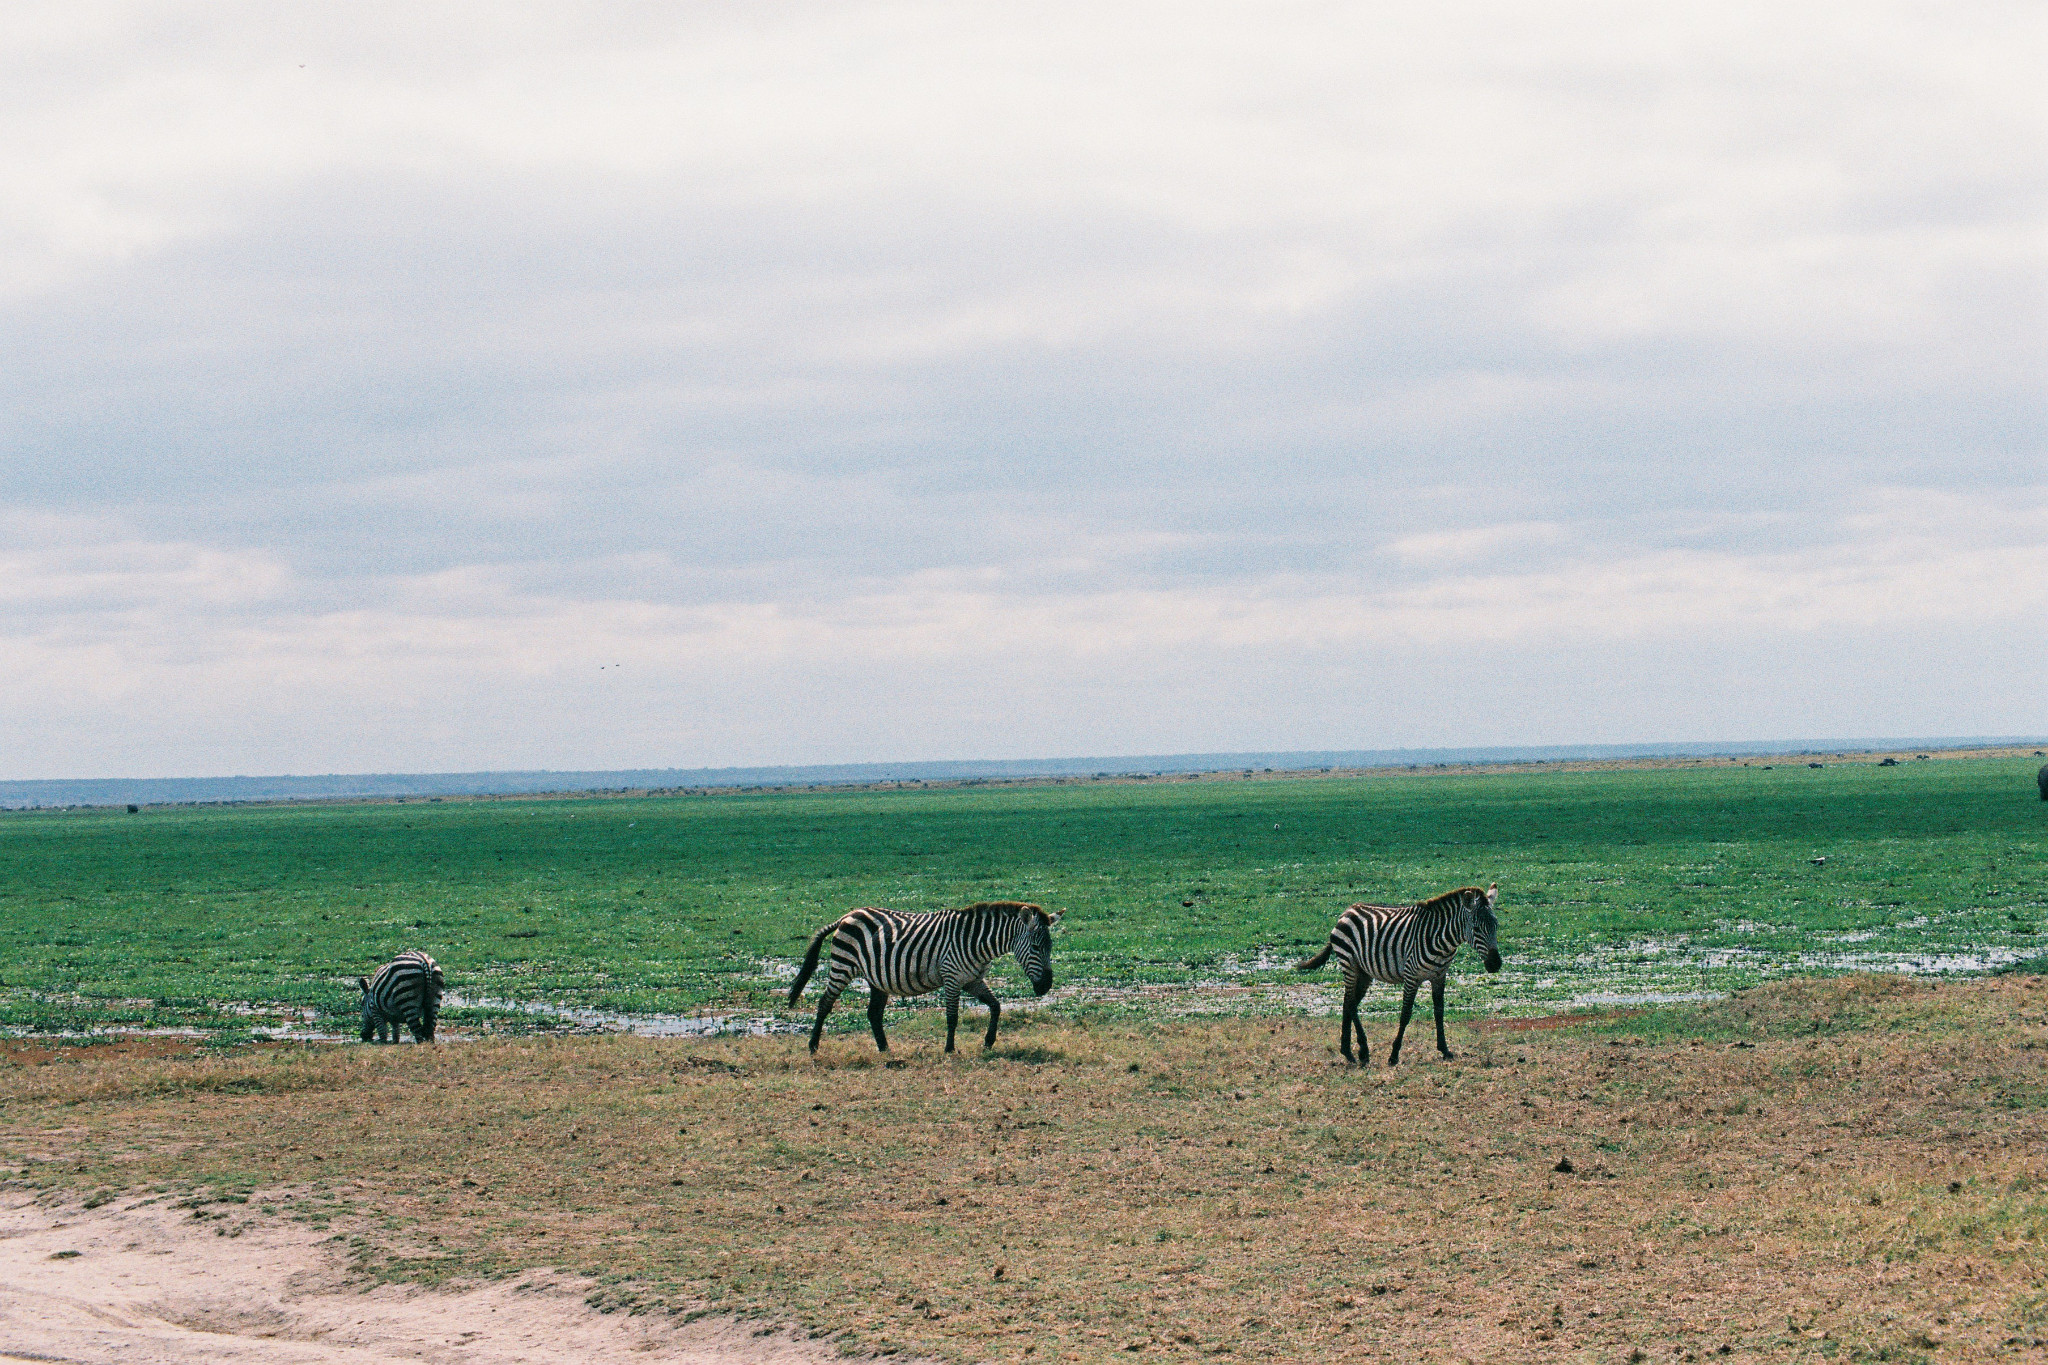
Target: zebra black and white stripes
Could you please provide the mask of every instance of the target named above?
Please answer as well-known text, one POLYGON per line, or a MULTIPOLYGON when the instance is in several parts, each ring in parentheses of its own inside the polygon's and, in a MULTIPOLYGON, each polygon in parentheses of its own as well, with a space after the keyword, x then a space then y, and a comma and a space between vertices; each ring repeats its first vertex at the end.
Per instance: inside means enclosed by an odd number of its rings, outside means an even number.
POLYGON ((417 1042, 433 1041, 437 1013, 445 986, 442 970, 432 957, 422 951, 409 950, 399 954, 369 978, 357 978, 363 995, 361 1039, 365 1042, 399 1041, 399 1025, 408 1026, 417 1042))
POLYGON ((879 1050, 889 1050, 882 1020, 888 998, 942 991, 947 1015, 947 1052, 954 1052, 960 1000, 963 991, 986 1004, 991 1012, 983 1047, 993 1047, 1001 1012, 999 1001, 983 977, 990 963, 1005 952, 1013 953, 1039 997, 1052 988, 1050 929, 1061 918, 1032 903, 996 900, 933 913, 905 914, 874 907, 854 909, 816 934, 788 997, 793 1006, 815 972, 825 940, 832 940, 831 961, 810 1039, 810 1052, 817 1052, 827 1016, 852 979, 861 976, 869 985, 868 1019, 879 1050))
POLYGON ((1476 887, 1461 888, 1415 905, 1397 907, 1355 904, 1342 913, 1321 952, 1297 964, 1298 971, 1316 970, 1336 953, 1344 974, 1345 990, 1341 1028, 1341 1050, 1347 1061, 1352 1060, 1351 1038, 1356 1032, 1359 1062, 1369 1061, 1369 1048, 1358 1015, 1359 1002, 1374 979, 1404 986, 1400 1023, 1387 1064, 1396 1065, 1421 982, 1430 982, 1438 1048, 1444 1058, 1452 1058, 1444 1033, 1444 992, 1448 966, 1460 946, 1468 942, 1482 955, 1487 972, 1500 971, 1495 910, 1498 899, 1497 884, 1482 892, 1476 887))

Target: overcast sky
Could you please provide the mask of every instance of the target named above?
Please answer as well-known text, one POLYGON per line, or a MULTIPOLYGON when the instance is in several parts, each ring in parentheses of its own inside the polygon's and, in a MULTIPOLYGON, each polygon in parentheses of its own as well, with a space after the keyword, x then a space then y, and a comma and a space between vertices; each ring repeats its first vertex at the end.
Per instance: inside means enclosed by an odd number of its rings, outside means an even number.
POLYGON ((0 14, 0 777, 696 765, 1386 746, 2048 731, 2044 28, 2038 4, 1224 4, 96 4, 73 0, 0 14))

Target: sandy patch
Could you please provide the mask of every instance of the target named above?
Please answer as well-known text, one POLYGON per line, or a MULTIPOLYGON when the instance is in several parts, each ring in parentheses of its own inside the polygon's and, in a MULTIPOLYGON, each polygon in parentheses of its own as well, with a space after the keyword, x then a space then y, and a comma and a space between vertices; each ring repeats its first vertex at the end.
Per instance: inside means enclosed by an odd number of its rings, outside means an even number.
POLYGON ((327 1235, 243 1205, 227 1218, 199 1218, 170 1200, 122 1199, 94 1208, 43 1205, 22 1191, 0 1192, 0 1359, 75 1362, 79 1365, 196 1365, 200 1362, 246 1365, 363 1365, 378 1362, 444 1362, 448 1365, 492 1365, 666 1361, 705 1365, 813 1365, 845 1359, 826 1343, 719 1319, 680 1324, 669 1318, 601 1314, 583 1303, 591 1285, 567 1276, 529 1273, 506 1282, 450 1293, 387 1285, 366 1292, 350 1286, 327 1235))

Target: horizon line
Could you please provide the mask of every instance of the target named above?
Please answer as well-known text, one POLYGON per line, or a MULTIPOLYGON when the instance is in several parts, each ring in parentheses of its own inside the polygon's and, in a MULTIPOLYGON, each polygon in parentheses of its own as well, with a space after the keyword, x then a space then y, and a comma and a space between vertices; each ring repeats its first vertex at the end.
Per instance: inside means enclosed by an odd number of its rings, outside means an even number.
POLYGON ((1234 770, 1294 771, 1457 764, 1493 765, 1672 757, 1742 757, 1912 749, 1947 750, 2045 744, 2041 736, 1950 736, 1946 737, 1865 737, 1755 741, 1652 741, 1612 744, 1480 745, 1356 749, 1249 750, 1018 759, 890 760, 868 762, 591 769, 487 769, 452 771, 85 778, 0 779, 0 808, 394 797, 528 795, 561 792, 806 785, 856 785, 882 782, 1099 778, 1200 774, 1234 770))

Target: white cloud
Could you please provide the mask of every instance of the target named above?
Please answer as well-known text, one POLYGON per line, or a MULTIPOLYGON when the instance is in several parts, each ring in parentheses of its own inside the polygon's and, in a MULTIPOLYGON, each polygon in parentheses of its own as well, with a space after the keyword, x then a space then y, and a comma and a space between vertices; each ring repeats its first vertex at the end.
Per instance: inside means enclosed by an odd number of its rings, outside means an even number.
MULTIPOLYGON (((293 769, 403 766, 423 723, 446 731, 436 746, 456 766, 584 763, 573 743, 597 744, 614 763, 719 763, 737 752, 766 761, 929 753, 932 695, 993 687, 1023 733, 1054 732, 1081 749, 1117 748, 1114 727, 1070 718, 1059 689, 1237 692, 1250 678, 1310 696, 1335 676, 1384 671, 1378 704, 1442 717, 1432 699, 1448 659, 1485 657, 1490 676, 1509 684, 1551 672, 1605 671, 1616 650, 1651 652, 1780 640, 1920 642, 1971 635, 2008 654, 2048 615, 2048 496, 2014 509, 1900 490, 1846 521, 1837 544, 1792 553, 1752 555, 1667 550, 1598 558, 1575 546, 1565 562, 1449 574, 1414 585, 1330 577, 1246 579, 1139 590, 1107 584, 1083 591, 1010 591, 986 570, 923 573, 835 598, 718 601, 701 605, 563 596, 478 569, 382 580, 373 603, 335 609, 302 599, 270 564, 227 562, 184 546, 117 545, 82 555, 20 555, 7 565, 13 601, 41 608, 15 617, 0 683, 14 702, 10 751, 31 755, 50 746, 52 716, 69 715, 68 744, 88 753, 110 707, 129 718, 175 715, 190 744, 226 746, 257 717, 292 717, 293 769), (834 677, 862 712, 853 744, 814 715, 791 726, 789 686, 834 677), (464 721, 512 696, 550 716, 548 733, 516 737, 464 734, 464 721), (593 713, 610 718, 607 737, 587 732, 593 713)), ((1256 747, 1272 738, 1234 702, 1228 720, 1182 739, 1185 748, 1256 747)), ((1472 533, 1485 553, 1556 545, 1551 528, 1506 526, 1472 533)), ((1326 718, 1317 742, 1360 744, 1365 738, 1326 718)), ((2025 717, 2000 710, 1998 729, 2025 729, 2025 717)), ((941 745, 973 744, 971 727, 945 734, 941 745)), ((1911 729, 1909 714, 1859 718, 1911 729)))
POLYGON ((1581 0, 1562 6, 935 6, 358 5, 344 12, 143 2, 15 9, 0 18, 0 344, 15 359, 0 374, 0 673, 16 702, 6 761, 43 770, 334 764, 693 761, 1104 747, 1213 748, 1467 736, 1583 738, 1682 686, 1646 662, 1713 638, 1732 672, 1687 710, 1754 737, 1797 718, 1764 697, 1825 695, 1817 638, 1905 679, 1808 731, 2018 729, 1992 694, 1977 712, 1884 651, 1887 640, 2015 631, 2041 604, 2042 121, 2036 22, 2023 6, 1626 6, 1581 0), (1527 696, 1491 693, 1458 665, 1376 673, 1388 656, 1493 650, 1527 696), (1592 659, 1645 694, 1619 700, 1578 671, 1592 659), (136 707, 133 725, 70 709, 78 696, 136 707), (981 683, 977 659, 1038 660, 981 683), (1119 725, 1154 729, 1144 746, 1109 745, 1119 725), (605 656, 649 679, 615 688, 605 656))

